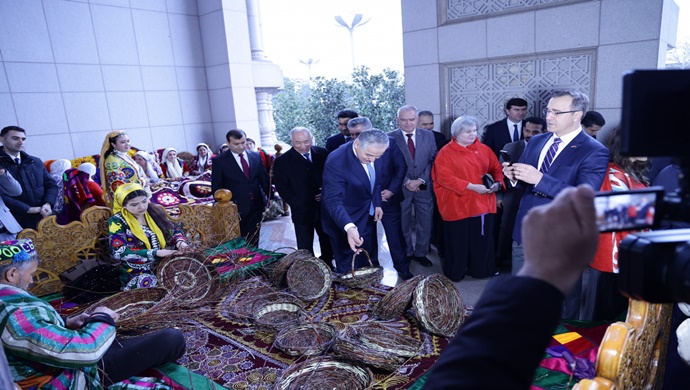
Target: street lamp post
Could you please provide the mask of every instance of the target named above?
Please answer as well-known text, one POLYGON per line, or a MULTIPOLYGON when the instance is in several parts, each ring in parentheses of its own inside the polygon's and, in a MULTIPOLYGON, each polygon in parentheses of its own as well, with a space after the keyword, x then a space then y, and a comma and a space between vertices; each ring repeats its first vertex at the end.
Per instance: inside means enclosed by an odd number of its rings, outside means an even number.
POLYGON ((353 35, 354 29, 363 25, 367 23, 370 19, 362 21, 363 15, 361 14, 355 14, 352 23, 348 25, 340 15, 334 17, 339 26, 346 28, 349 32, 350 39, 351 53, 352 68, 355 69, 355 62, 354 39, 353 35))
POLYGON ((320 61, 319 59, 314 59, 310 58, 307 60, 299 60, 299 62, 307 66, 308 68, 308 72, 309 80, 313 79, 312 78, 312 76, 311 69, 312 71, 312 66, 320 61))

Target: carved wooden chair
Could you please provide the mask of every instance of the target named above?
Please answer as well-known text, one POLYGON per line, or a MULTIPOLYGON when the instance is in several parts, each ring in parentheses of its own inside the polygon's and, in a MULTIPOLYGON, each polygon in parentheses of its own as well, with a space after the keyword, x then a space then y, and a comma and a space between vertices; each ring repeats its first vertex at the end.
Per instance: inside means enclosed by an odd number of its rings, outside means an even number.
MULTIPOLYGON (((19 238, 32 238, 41 260, 31 291, 36 297, 62 291, 63 285, 59 275, 84 260, 97 258, 99 252, 107 250, 107 240, 108 234, 107 221, 112 215, 111 209, 95 206, 83 211, 79 221, 75 221, 63 226, 57 224, 55 215, 45 218, 39 222, 36 230, 24 229, 18 234, 19 238)), ((236 205, 232 203, 230 191, 221 189, 214 194, 217 201, 214 205, 207 204, 179 205, 180 213, 170 219, 175 223, 181 223, 189 242, 198 243, 206 247, 211 247, 240 236, 239 217, 236 205)))
POLYGON ((607 330, 600 346, 595 365, 596 377, 592 380, 582 380, 572 390, 600 390, 661 389, 663 385, 666 352, 668 344, 673 304, 654 304, 631 299, 629 303, 628 313, 625 322, 617 322, 610 325, 607 330))

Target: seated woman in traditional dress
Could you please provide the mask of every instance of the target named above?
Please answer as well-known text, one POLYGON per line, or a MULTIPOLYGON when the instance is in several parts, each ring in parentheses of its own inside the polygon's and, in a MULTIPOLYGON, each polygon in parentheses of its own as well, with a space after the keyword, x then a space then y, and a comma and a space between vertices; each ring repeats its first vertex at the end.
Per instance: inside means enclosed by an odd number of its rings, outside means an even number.
POLYGON ((152 155, 145 151, 140 150, 135 153, 134 158, 135 162, 140 166, 141 166, 145 173, 151 184, 155 184, 161 182, 162 171, 161 167, 155 162, 152 155))
POLYGON ((190 169, 186 163, 177 157, 177 152, 175 148, 167 148, 163 150, 161 166, 164 178, 175 180, 184 180, 190 173, 190 169))
POLYGON ((118 187, 127 183, 135 183, 140 185, 148 190, 148 181, 143 170, 133 159, 128 153, 130 149, 130 143, 128 135, 123 131, 113 131, 107 135, 102 147, 100 160, 101 178, 101 184, 103 188, 105 201, 108 205, 112 204, 114 194, 118 187))
POLYGON ((96 168, 93 164, 87 163, 83 163, 77 168, 71 168, 65 171, 63 175, 63 191, 61 195, 64 199, 64 206, 61 212, 57 214, 57 223, 64 226, 70 222, 79 220, 82 212, 86 209, 94 205, 101 206, 105 206, 103 198, 103 191, 100 186, 91 179, 96 172, 96 168))
POLYGON ((64 201, 63 194, 64 188, 63 179, 63 175, 66 171, 72 167, 70 160, 64 159, 59 159, 50 163, 49 169, 51 176, 58 186, 58 195, 53 207, 53 212, 57 214, 61 213, 64 207, 64 201))
POLYGON ((212 159, 216 155, 212 155, 210 147, 204 143, 199 143, 197 146, 197 156, 195 156, 190 168, 192 175, 199 175, 203 173, 212 169, 212 159))
POLYGON ((125 291, 133 288, 156 287, 158 283, 155 273, 158 260, 165 257, 174 255, 188 247, 184 234, 174 226, 161 206, 150 203, 147 193, 141 186, 135 183, 131 183, 120 186, 115 193, 113 208, 114 215, 108 220, 109 239, 111 250, 114 258, 121 261, 121 272, 120 280, 125 291))

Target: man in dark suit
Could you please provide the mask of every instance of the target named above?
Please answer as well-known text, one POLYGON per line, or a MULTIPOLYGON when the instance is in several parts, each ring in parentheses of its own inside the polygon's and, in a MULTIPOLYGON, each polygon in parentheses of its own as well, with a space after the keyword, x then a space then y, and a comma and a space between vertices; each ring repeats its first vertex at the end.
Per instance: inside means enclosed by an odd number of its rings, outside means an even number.
POLYGON ((531 232, 525 238, 525 250, 526 264, 517 276, 501 276, 492 280, 484 291, 472 314, 442 353, 428 375, 424 390, 449 389, 528 389, 533 380, 534 374, 560 321, 561 307, 563 300, 595 255, 598 240, 592 188, 582 187, 563 190, 552 203, 538 208, 528 215, 524 223, 525 229, 531 232), (512 332, 500 331, 507 329, 518 330, 519 338, 512 332))
POLYGON ((320 201, 321 197, 322 179, 325 162, 329 152, 324 148, 312 145, 312 135, 308 128, 302 127, 295 127, 290 132, 292 148, 277 158, 274 163, 273 170, 274 183, 279 194, 292 207, 292 217, 298 249, 306 249, 314 253, 313 249, 314 231, 318 234, 321 251, 321 257, 330 267, 333 257, 333 253, 329 237, 322 230, 320 201))
POLYGON ((433 193, 431 179, 431 167, 438 151, 434 137, 431 131, 417 128, 418 117, 417 110, 414 106, 408 105, 399 109, 396 118, 399 128, 389 133, 395 140, 397 146, 403 154, 407 166, 407 170, 403 187, 403 194, 404 198, 401 205, 403 231, 407 246, 407 256, 425 266, 432 266, 431 262, 426 256, 428 252, 431 235, 433 206, 433 193), (412 223, 413 211, 415 224, 412 223))
MULTIPOLYGON (((397 147, 389 147, 380 158, 375 161, 375 168, 378 185, 381 191, 383 216, 381 220, 385 233, 394 267, 401 279, 408 280, 413 276, 409 270, 409 259, 407 258, 406 245, 403 234, 401 217, 402 185, 407 169, 404 158, 397 147)), ((348 124, 348 128, 352 139, 356 140, 361 133, 372 128, 370 120, 364 116, 352 119, 348 124)), ((394 144, 395 140, 389 137, 390 144, 394 144)))
POLYGON ((23 128, 16 126, 7 126, 0 131, 0 140, 3 144, 0 150, 0 169, 6 170, 20 185, 21 191, 12 195, 6 193, 2 194, 3 201, 21 227, 15 226, 9 222, 5 230, 11 229, 17 232, 23 228, 36 229, 40 220, 53 214, 52 208, 58 197, 58 186, 47 171, 42 161, 37 157, 29 155, 23 151, 26 140, 26 132, 23 128))
POLYGON ((226 139, 229 150, 213 158, 212 181, 212 192, 224 187, 232 192, 232 201, 237 205, 240 216, 240 227, 241 235, 246 238, 248 243, 258 246, 260 233, 260 226, 270 187, 269 178, 258 152, 246 151, 246 135, 243 130, 233 129, 226 134, 226 139))
POLYGON ((596 139, 597 138, 597 134, 605 124, 606 122, 602 115, 596 111, 588 111, 585 115, 581 121, 582 126, 584 131, 589 135, 596 139))
MULTIPOLYGON (((524 186, 512 187, 507 179, 505 185, 506 191, 497 193, 499 205, 503 208, 498 240, 497 253, 496 258, 499 265, 505 261, 510 261, 512 252, 512 237, 515 220, 524 187, 524 186)), ((535 117, 528 117, 524 122, 521 140, 506 144, 502 149, 508 152, 511 158, 511 163, 519 160, 523 153, 528 141, 533 137, 546 131, 546 123, 543 118, 535 117)), ((500 157, 501 163, 506 162, 500 157)))
MULTIPOLYGON (((580 122, 587 109, 589 98, 578 91, 554 91, 544 112, 548 133, 534 136, 527 145, 523 154, 518 162, 510 166, 505 162, 503 172, 512 183, 525 186, 516 219, 513 235, 512 272, 517 273, 524 262, 522 242, 522 219, 533 207, 551 202, 559 192, 568 187, 586 184, 596 189, 600 189, 608 167, 609 153, 606 148, 582 130, 580 122)), ((579 288, 576 288, 566 300, 564 318, 578 318, 579 306, 579 288)), ((558 245, 550 241, 545 245, 558 245)))
POLYGON ((417 128, 431 131, 434 136, 438 151, 449 142, 445 135, 441 132, 434 131, 434 117, 432 112, 427 110, 422 110, 418 112, 418 121, 417 128))
POLYGON ((333 151, 350 140, 349 131, 347 127, 347 124, 350 120, 359 116, 355 111, 349 110, 340 110, 337 115, 337 119, 340 133, 331 136, 327 138, 326 142, 325 147, 329 152, 333 151))
MULTIPOLYGON (((376 169, 373 162, 383 155, 390 143, 388 136, 380 130, 372 129, 363 132, 354 140, 337 149, 328 156, 324 169, 322 199, 323 229, 331 238, 338 273, 344 273, 352 270, 352 256, 362 248, 368 252, 374 264, 378 264, 375 223, 380 220, 383 214, 380 188, 376 182, 376 169)), ((355 260, 354 268, 368 266, 365 255, 360 253, 355 260)))
POLYGON ((523 120, 527 113, 527 101, 521 98, 510 98, 506 104, 505 108, 506 118, 498 121, 486 126, 482 139, 483 143, 491 148, 498 158, 501 148, 508 143, 518 141, 521 137, 522 132, 523 120))

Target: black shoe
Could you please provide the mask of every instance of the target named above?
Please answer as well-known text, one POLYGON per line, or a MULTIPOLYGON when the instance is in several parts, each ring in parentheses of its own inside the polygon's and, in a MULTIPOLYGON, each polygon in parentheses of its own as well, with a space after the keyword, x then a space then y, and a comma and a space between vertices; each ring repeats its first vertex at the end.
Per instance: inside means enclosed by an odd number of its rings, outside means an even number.
POLYGON ((405 281, 411 279, 414 275, 408 270, 409 271, 399 272, 398 271, 399 278, 405 281))
POLYGON ((423 266, 426 267, 431 267, 432 265, 432 263, 427 257, 423 256, 418 257, 416 256, 411 258, 418 262, 423 266))

